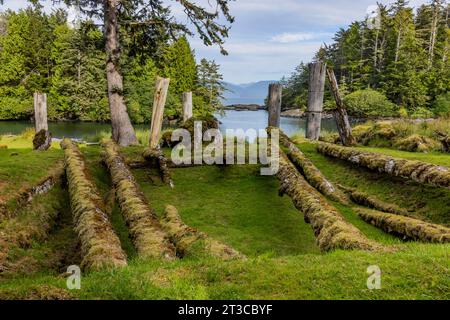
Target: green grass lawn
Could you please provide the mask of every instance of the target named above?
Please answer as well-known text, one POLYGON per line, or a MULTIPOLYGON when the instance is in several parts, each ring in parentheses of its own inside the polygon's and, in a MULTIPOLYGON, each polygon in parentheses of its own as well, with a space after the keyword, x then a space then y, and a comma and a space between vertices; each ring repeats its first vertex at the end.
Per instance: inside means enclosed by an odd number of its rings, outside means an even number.
MULTIPOLYGON (((403 242, 362 221, 354 212, 355 207, 333 203, 343 216, 370 238, 397 249, 387 252, 337 251, 325 254, 318 251, 311 227, 304 222, 302 214, 296 210, 288 197, 279 198, 277 178, 260 176, 258 166, 204 167, 172 169, 175 189, 163 185, 156 170, 138 169, 132 171, 143 192, 159 216, 168 204, 175 205, 186 223, 232 246, 246 255, 246 260, 224 262, 213 258, 190 258, 169 262, 138 259, 119 209, 115 207, 110 218, 129 259, 129 265, 125 269, 84 274, 82 278, 82 289, 78 291, 65 290, 65 276, 60 274, 68 263, 76 264, 79 259, 74 233, 70 229, 70 218, 66 210, 67 194, 59 196, 66 205, 61 207, 61 215, 46 241, 37 241, 30 247, 13 249, 11 258, 26 262, 29 258, 34 264, 18 273, 0 274, 0 298, 45 298, 70 297, 84 299, 450 299, 450 245, 434 245, 403 242), (372 265, 378 265, 382 271, 382 290, 368 290, 366 284, 368 276, 367 268, 372 265), (43 261, 52 262, 50 266, 43 261)), ((299 146, 331 181, 359 189, 383 199, 417 211, 417 215, 435 222, 449 224, 450 191, 431 187, 426 187, 373 173, 318 154, 312 144, 302 142, 299 146)), ((10 157, 0 157, 0 172, 8 172, 7 167, 14 167, 13 176, 8 176, 8 189, 14 190, 43 176, 55 160, 62 158, 62 153, 57 149, 42 153, 34 153, 27 149, 7 149, 0 152, 21 154, 13 164, 10 157), (34 177, 27 177, 27 168, 39 168, 34 177)), ((82 148, 91 175, 106 200, 111 194, 111 183, 108 172, 100 163, 100 147, 82 148)), ((139 159, 143 147, 135 147, 122 150, 130 158, 139 159)), ((35 198, 36 202, 54 201, 54 193, 35 198)), ((28 216, 31 209, 24 209, 21 215, 28 216)), ((0 233, 5 227, 0 223, 0 233)))

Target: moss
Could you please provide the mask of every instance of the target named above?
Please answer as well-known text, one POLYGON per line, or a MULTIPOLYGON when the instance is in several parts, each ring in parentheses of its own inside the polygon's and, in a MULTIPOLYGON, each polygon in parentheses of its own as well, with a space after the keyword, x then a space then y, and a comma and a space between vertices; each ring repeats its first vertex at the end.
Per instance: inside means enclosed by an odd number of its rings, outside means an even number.
POLYGON ((174 144, 179 143, 177 142, 173 143, 172 140, 171 141, 173 131, 171 130, 164 130, 161 136, 161 143, 160 143, 162 148, 166 147, 171 148, 172 148, 174 144))
POLYGON ((146 148, 143 153, 143 158, 151 163, 155 160, 156 160, 160 172, 161 178, 164 182, 165 183, 171 187, 175 187, 174 186, 170 170, 168 165, 168 161, 167 159, 161 150, 146 148))
POLYGON ((404 178, 423 184, 427 184, 440 187, 450 188, 450 169, 443 166, 439 166, 423 162, 390 157, 382 154, 360 151, 356 149, 339 146, 326 143, 319 143, 317 146, 317 151, 322 154, 348 161, 362 167, 365 167, 374 171, 404 178))
POLYGON ((309 183, 319 191, 333 200, 337 201, 344 204, 348 204, 348 201, 344 194, 329 181, 326 178, 320 171, 299 149, 289 138, 289 137, 280 130, 280 142, 284 147, 288 149, 287 154, 289 158, 293 163, 300 171, 304 176, 309 183))
POLYGON ((43 151, 47 150, 50 148, 52 140, 52 135, 46 130, 43 129, 36 133, 36 134, 33 139, 33 146, 34 150, 43 151))
POLYGON ((0 291, 0 300, 73 300, 74 298, 68 290, 57 287, 50 285, 35 285, 22 292, 11 289, 5 289, 0 291))
POLYGON ((367 238, 355 227, 346 221, 343 216, 322 197, 297 171, 294 165, 290 162, 285 154, 280 149, 280 168, 277 175, 281 183, 280 194, 288 194, 292 199, 294 204, 300 211, 304 213, 305 221, 311 223, 319 248, 323 251, 328 251, 338 249, 357 249, 370 250, 381 249, 381 245, 367 238))
POLYGON ((125 254, 121 247, 120 241, 114 232, 105 209, 104 203, 92 181, 88 177, 85 162, 81 153, 76 145, 70 139, 66 139, 60 144, 65 152, 65 159, 66 173, 75 229, 81 242, 82 260, 82 268, 89 270, 97 270, 112 267, 122 267, 127 264, 125 254))
POLYGON ((358 209, 357 211, 359 216, 364 220, 371 224, 380 228, 386 232, 392 234, 399 236, 406 240, 412 240, 436 243, 450 243, 450 228, 439 225, 429 223, 416 219, 367 209, 358 209))
POLYGON ((219 129, 219 122, 215 117, 211 116, 206 116, 204 117, 194 117, 189 119, 181 125, 181 128, 188 130, 190 132, 191 136, 194 136, 194 126, 195 122, 202 122, 202 133, 203 133, 209 129, 219 129))
POLYGON ((102 154, 104 161, 109 169, 116 193, 116 198, 130 232, 131 238, 139 256, 145 258, 154 258, 173 259, 175 256, 175 248, 170 242, 167 234, 162 228, 150 205, 141 191, 132 174, 120 153, 117 145, 110 140, 103 140, 102 144, 104 151, 102 154))
POLYGON ((424 153, 439 149, 439 143, 434 140, 424 136, 414 134, 409 137, 397 140, 394 144, 395 147, 400 150, 414 152, 424 152, 424 153))
POLYGON ((229 246, 224 244, 221 242, 211 238, 206 234, 184 224, 176 208, 170 205, 166 207, 163 217, 160 220, 163 227, 169 235, 171 240, 175 245, 177 250, 177 254, 183 257, 187 256, 204 255, 208 255, 226 260, 240 258, 244 258, 244 256, 229 246))
POLYGON ((394 204, 387 203, 380 200, 375 197, 371 196, 359 191, 355 190, 349 191, 351 200, 358 204, 384 212, 401 215, 405 216, 409 215, 407 211, 394 204))

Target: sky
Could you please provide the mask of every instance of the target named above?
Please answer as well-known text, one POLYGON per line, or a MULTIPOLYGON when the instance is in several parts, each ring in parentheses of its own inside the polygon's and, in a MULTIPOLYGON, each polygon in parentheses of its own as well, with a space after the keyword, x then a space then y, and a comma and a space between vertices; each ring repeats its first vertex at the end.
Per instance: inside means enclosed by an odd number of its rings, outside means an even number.
MULTIPOLYGON (((369 6, 376 5, 377 0, 238 0, 231 2, 230 8, 231 14, 235 16, 236 21, 232 26, 229 37, 226 41, 225 48, 229 52, 229 56, 223 56, 217 47, 205 47, 198 38, 189 39, 198 59, 205 58, 214 60, 221 65, 221 70, 225 81, 237 84, 255 82, 265 80, 278 80, 285 75, 289 75, 300 62, 309 62, 323 43, 331 43, 334 34, 339 28, 348 26, 352 21, 365 19, 369 6)), ((13 9, 25 8, 27 4, 27 0, 4 0, 5 7, 13 9)), ((182 22, 186 20, 179 8, 174 3, 173 8, 174 15, 182 22)), ((415 7, 428 2, 428 0, 411 0, 410 5, 415 7)), ((379 0, 377 1, 386 4, 391 3, 395 0, 379 0)), ((46 8, 51 11, 51 1, 47 1, 46 8)), ((196 0, 200 3, 204 3, 208 7, 208 0, 196 0)), ((164 0, 173 4, 174 1, 164 0)))

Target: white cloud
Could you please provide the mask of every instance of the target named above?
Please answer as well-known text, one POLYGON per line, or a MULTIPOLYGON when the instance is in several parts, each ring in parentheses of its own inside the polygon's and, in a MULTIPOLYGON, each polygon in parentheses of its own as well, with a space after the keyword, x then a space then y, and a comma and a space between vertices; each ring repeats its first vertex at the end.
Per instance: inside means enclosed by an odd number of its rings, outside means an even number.
POLYGON ((292 43, 314 39, 314 34, 310 33, 300 33, 302 32, 296 33, 290 33, 286 32, 272 37, 271 41, 275 42, 284 43, 292 43))

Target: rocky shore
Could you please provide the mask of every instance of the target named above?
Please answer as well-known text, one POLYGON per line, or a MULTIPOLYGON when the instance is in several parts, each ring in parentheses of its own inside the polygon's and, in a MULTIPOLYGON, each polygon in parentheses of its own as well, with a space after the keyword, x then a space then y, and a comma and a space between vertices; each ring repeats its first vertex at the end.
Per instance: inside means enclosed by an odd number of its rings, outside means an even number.
POLYGON ((224 107, 225 110, 246 111, 250 111, 267 110, 267 107, 263 105, 253 104, 235 104, 233 105, 229 105, 224 107))

